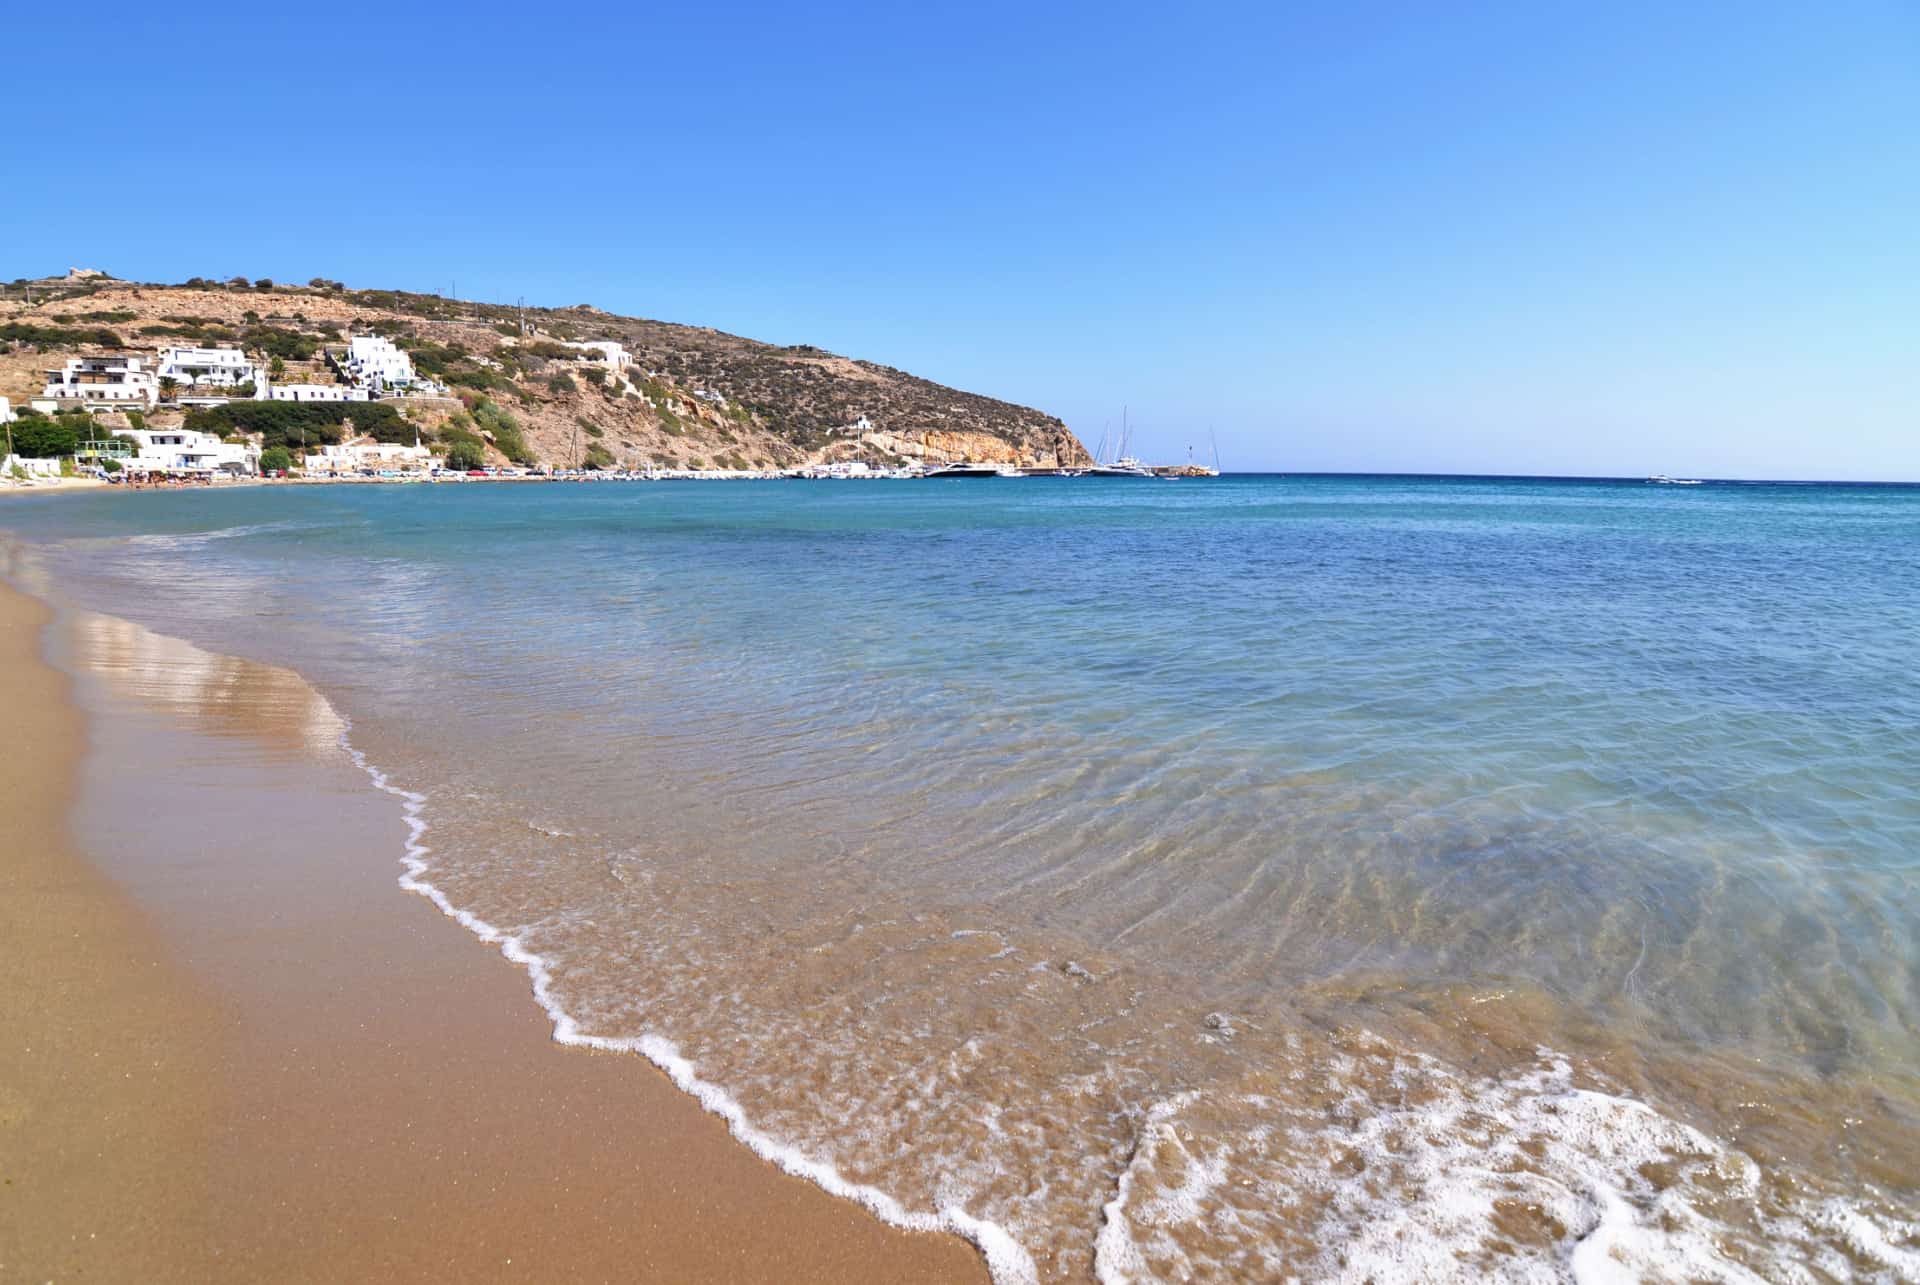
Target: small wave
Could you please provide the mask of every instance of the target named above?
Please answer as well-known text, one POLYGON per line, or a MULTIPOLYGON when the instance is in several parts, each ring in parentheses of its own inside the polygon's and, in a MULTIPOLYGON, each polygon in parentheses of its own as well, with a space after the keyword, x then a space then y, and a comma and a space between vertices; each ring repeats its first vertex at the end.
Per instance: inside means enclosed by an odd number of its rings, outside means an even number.
POLYGON ((1037 1285, 1038 1274, 1031 1256, 1004 1227, 952 1205, 930 1212, 910 1210, 888 1192, 848 1180, 831 1164, 812 1157, 754 1127, 740 1103, 721 1087, 698 1077, 693 1063, 681 1055, 675 1043, 659 1035, 616 1038, 586 1033, 555 997, 550 963, 516 936, 459 907, 427 877, 429 848, 423 840, 428 828, 423 815, 428 796, 397 785, 350 742, 350 722, 341 736, 342 747, 378 789, 401 800, 408 832, 399 887, 429 899, 439 910, 528 972, 535 999, 552 1023, 554 1040, 562 1044, 604 1051, 637 1053, 651 1062, 710 1113, 725 1121, 733 1135, 753 1152, 785 1172, 811 1182, 831 1194, 857 1203, 891 1226, 914 1231, 944 1231, 962 1236, 979 1248, 996 1285, 1037 1285))
POLYGON ((143 533, 124 537, 124 543, 133 547, 167 550, 181 550, 199 547, 212 542, 255 535, 316 528, 323 524, 290 520, 245 524, 204 531, 168 533, 143 533))
POLYGON ((1637 1100, 1576 1084, 1570 1062, 1543 1048, 1533 1069, 1505 1078, 1469 1078, 1424 1055, 1388 1052, 1382 1047, 1334 1061, 1343 1092, 1329 1110, 1288 1109, 1268 1098, 1213 1102, 1189 1093, 1148 1110, 1096 1242, 1096 1275, 1108 1285, 1164 1279, 1281 1278, 1382 1283, 1473 1277, 1491 1281, 1568 1280, 1584 1285, 1649 1280, 1757 1285, 1766 1280, 1920 1280, 1920 1227, 1869 1193, 1858 1200, 1820 1193, 1790 1175, 1770 1175, 1752 1159, 1637 1100))

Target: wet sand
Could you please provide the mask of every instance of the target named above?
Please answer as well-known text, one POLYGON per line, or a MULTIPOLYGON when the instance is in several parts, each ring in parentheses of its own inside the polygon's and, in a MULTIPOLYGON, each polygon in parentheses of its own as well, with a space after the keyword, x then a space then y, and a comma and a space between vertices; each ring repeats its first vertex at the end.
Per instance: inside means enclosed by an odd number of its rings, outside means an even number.
POLYGON ((12 958, 0 995, 0 1279, 544 1279, 985 1281, 977 1252, 955 1237, 901 1232, 760 1160, 641 1059, 556 1046, 521 971, 395 884, 404 832, 398 800, 377 792, 338 747, 331 710, 294 674, 205 653, 106 616, 71 615, 53 629, 53 648, 76 682, 39 660, 45 608, 0 586, 0 709, 5 711, 10 779, 0 840, 0 927, 12 958))

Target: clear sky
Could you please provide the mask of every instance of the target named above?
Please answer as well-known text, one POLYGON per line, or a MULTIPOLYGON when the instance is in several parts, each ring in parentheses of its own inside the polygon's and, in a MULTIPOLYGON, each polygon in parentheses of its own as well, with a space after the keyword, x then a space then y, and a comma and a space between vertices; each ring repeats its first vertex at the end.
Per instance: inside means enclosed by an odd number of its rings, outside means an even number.
POLYGON ((1172 460, 1215 428, 1226 467, 1920 479, 1920 5, 1911 0, 1788 3, 1436 4, 500 5, 468 5, 192 7, 106 3, 12 8, 0 144, 0 279, 87 266, 145 280, 241 274, 576 303, 829 348, 1061 414, 1091 444, 1130 407, 1141 455, 1172 460))

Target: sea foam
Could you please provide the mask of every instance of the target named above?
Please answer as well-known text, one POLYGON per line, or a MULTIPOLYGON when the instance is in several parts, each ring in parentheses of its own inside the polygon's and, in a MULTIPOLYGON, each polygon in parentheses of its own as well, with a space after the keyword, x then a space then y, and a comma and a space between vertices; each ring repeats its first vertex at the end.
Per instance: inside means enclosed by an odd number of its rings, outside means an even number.
POLYGON ((847 1179, 833 1164, 811 1156, 755 1127, 741 1104, 723 1088, 699 1077, 693 1063, 682 1055, 674 1042, 662 1036, 610 1037, 586 1032, 556 998, 550 962, 518 938, 456 904, 428 878, 426 795, 398 786, 350 742, 351 724, 343 717, 342 747, 378 789, 400 799, 408 832, 398 886, 431 901, 439 910, 528 972, 534 998, 551 1021, 554 1041, 564 1045, 640 1055, 652 1063, 710 1113, 724 1120, 733 1136, 766 1161, 837 1196, 859 1204, 887 1224, 906 1230, 955 1233, 977 1246, 996 1285, 1037 1285, 1038 1274, 1031 1256, 1004 1227, 952 1205, 933 1211, 910 1210, 888 1192, 847 1179))

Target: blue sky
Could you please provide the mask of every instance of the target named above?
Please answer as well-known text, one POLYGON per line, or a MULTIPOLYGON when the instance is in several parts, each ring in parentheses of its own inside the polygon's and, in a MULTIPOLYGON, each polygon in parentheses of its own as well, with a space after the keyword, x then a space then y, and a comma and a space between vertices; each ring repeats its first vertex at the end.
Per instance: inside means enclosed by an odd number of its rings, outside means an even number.
POLYGON ((1920 479, 1920 7, 1912 3, 1654 4, 1032 5, 331 6, 190 18, 176 6, 25 7, 8 18, 17 49, 111 44, 109 68, 32 56, 9 65, 0 167, 0 278, 89 266, 147 280, 238 274, 386 286, 604 308, 830 348, 1059 413, 1091 443, 1130 406, 1142 455, 1174 459, 1215 429, 1227 467, 1920 479), (127 184, 88 181, 96 167, 140 176, 127 184))

